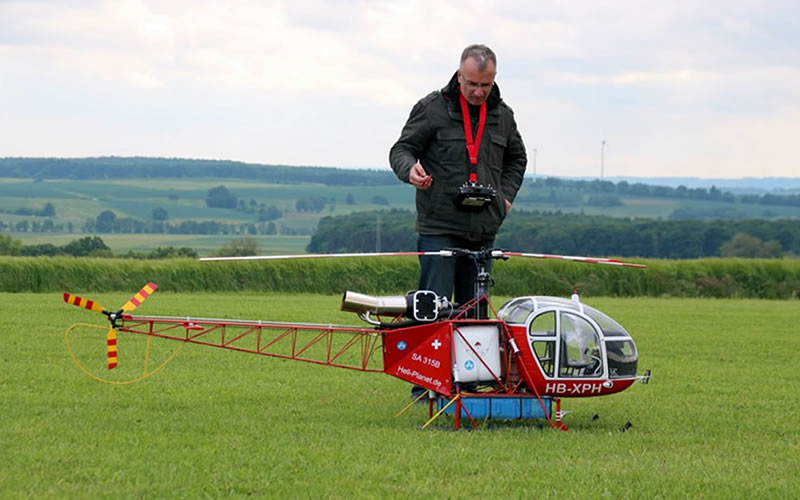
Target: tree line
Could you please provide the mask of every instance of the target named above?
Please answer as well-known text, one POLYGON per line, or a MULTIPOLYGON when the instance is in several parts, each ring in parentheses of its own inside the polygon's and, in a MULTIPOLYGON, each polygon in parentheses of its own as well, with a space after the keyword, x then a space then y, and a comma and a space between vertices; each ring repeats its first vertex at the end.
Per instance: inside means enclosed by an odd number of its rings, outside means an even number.
POLYGON ((56 213, 54 205, 48 201, 42 208, 19 208, 11 210, 7 209, 0 209, 0 213, 7 213, 16 215, 40 217, 53 217, 56 213))
MULTIPOLYGON (((676 259, 689 259, 726 256, 737 257, 779 257, 800 254, 800 223, 787 219, 772 220, 760 219, 704 221, 670 221, 542 212, 515 211, 511 213, 496 238, 496 246, 510 250, 537 253, 676 259)), ((377 246, 383 251, 416 251, 416 235, 414 231, 414 213, 397 209, 389 211, 367 212, 322 218, 307 248, 308 252, 360 252, 375 251, 377 246)))
POLYGON ((273 221, 246 222, 232 223, 214 220, 184 220, 180 222, 172 223, 161 220, 145 220, 128 217, 117 217, 112 210, 105 210, 94 219, 87 219, 80 231, 86 233, 97 233, 104 234, 109 233, 132 234, 150 233, 161 234, 189 234, 212 235, 271 235, 275 234, 292 235, 302 234, 305 230, 288 227, 273 221))
POLYGON ((77 226, 71 222, 63 223, 54 223, 52 219, 45 219, 41 221, 32 221, 25 220, 14 223, 7 223, 0 220, 0 232, 39 232, 101 234, 115 233, 120 234, 183 234, 206 235, 309 235, 312 230, 303 228, 295 228, 271 221, 229 223, 213 220, 191 221, 182 221, 178 224, 156 220, 145 220, 126 217, 112 217, 105 211, 94 219, 88 219, 82 224, 77 226))
POLYGON ((796 206, 800 206, 800 194, 793 194, 779 195, 767 193, 762 195, 744 195, 740 197, 742 203, 765 205, 796 206))
POLYGON ((623 180, 616 183, 609 181, 597 179, 591 180, 572 180, 550 177, 538 182, 531 182, 527 185, 533 193, 544 191, 548 193, 552 189, 561 189, 579 191, 587 193, 612 194, 645 197, 672 198, 704 200, 732 202, 736 200, 736 196, 727 191, 724 192, 714 186, 708 189, 700 187, 691 188, 681 185, 675 188, 667 186, 653 185, 638 182, 632 183, 623 180))
MULTIPOLYGON (((94 218, 86 219, 83 224, 76 225, 72 222, 58 223, 48 217, 42 220, 24 220, 9 224, 0 219, 0 232, 42 232, 100 234, 116 233, 121 234, 183 234, 206 235, 307 235, 311 233, 310 229, 289 227, 271 220, 276 217, 277 209, 273 210, 269 208, 259 213, 259 221, 233 223, 214 220, 186 220, 174 223, 168 222, 166 210, 159 208, 153 209, 152 219, 140 219, 129 217, 118 217, 112 210, 105 210, 94 218)), ((282 211, 277 216, 282 216, 282 211)))
MULTIPOLYGON (((187 258, 196 259, 199 255, 197 251, 189 247, 176 248, 172 246, 160 247, 150 251, 138 251, 130 250, 124 253, 116 254, 105 243, 100 236, 88 236, 73 240, 64 245, 55 245, 50 243, 26 245, 8 235, 0 234, 0 256, 43 257, 58 257, 62 256, 106 258, 128 258, 146 260, 155 260, 179 258, 187 258)), ((258 255, 260 251, 257 241, 250 237, 234 238, 227 244, 212 252, 211 256, 247 256, 258 255)))
POLYGON ((605 255, 667 259, 688 259, 726 256, 759 257, 779 257, 785 255, 800 255, 800 226, 791 219, 757 219, 701 221, 697 220, 663 220, 616 218, 611 217, 554 213, 526 212, 521 211, 510 215, 497 237, 497 245, 506 248, 537 253, 605 255), (758 247, 749 254, 737 244, 745 243, 741 235, 747 235, 758 247))
POLYGON ((66 256, 79 257, 117 257, 141 259, 192 258, 198 258, 198 253, 193 249, 186 247, 176 248, 171 246, 167 247, 160 247, 148 252, 137 252, 132 250, 116 256, 99 236, 88 236, 73 240, 64 245, 55 245, 50 243, 23 245, 21 241, 13 239, 8 235, 0 234, 0 255, 39 257, 45 256, 50 257, 66 256))
POLYGON ((618 206, 623 204, 621 197, 626 196, 646 198, 662 198, 719 202, 724 205, 713 209, 696 208, 677 210, 672 218, 679 219, 698 218, 702 219, 725 218, 745 218, 735 208, 735 203, 752 204, 766 206, 800 206, 800 194, 776 194, 772 193, 743 195, 735 195, 729 191, 722 191, 714 185, 707 189, 702 187, 690 188, 682 185, 674 187, 647 184, 638 182, 632 183, 625 181, 614 182, 602 180, 575 180, 550 177, 539 181, 527 181, 525 192, 518 195, 517 200, 535 203, 548 203, 563 206, 578 206, 582 205, 605 207, 618 206))

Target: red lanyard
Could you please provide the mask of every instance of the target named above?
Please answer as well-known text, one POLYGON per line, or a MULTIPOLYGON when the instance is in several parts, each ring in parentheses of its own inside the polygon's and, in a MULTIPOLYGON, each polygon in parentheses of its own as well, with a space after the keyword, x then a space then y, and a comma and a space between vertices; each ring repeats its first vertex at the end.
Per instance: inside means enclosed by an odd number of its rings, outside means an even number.
MULTIPOLYGON (((481 104, 479 112, 478 129, 473 139, 470 115, 467 102, 463 94, 459 93, 462 116, 464 127, 468 154, 470 162, 473 166, 477 165, 478 154, 486 120, 487 107, 485 101, 481 104)), ((477 182, 477 176, 474 170, 470 173, 470 182, 477 182)))

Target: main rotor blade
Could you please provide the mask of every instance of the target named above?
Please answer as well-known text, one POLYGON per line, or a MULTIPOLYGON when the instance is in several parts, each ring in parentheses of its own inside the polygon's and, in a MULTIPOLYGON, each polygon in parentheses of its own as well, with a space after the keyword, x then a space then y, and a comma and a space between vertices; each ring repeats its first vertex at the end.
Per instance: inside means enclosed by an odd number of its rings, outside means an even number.
POLYGON ((198 259, 201 261, 235 261, 258 260, 278 260, 301 259, 338 258, 367 257, 406 256, 414 256, 429 255, 447 257, 452 256, 453 251, 445 250, 433 252, 383 252, 361 253, 311 254, 278 255, 260 256, 245 256, 223 257, 207 257, 198 259))
MULTIPOLYGON (((260 256, 209 257, 198 259, 202 261, 233 261, 266 260, 310 259, 329 258, 375 257, 398 256, 429 256, 452 257, 457 254, 457 249, 445 249, 440 251, 422 252, 389 252, 355 253, 313 254, 280 255, 260 256)), ((590 263, 614 265, 618 266, 640 268, 646 268, 646 265, 625 262, 614 259, 596 258, 558 255, 515 252, 509 252, 501 250, 491 250, 492 257, 508 256, 547 259, 555 259, 590 263)))
POLYGON ((122 312, 131 312, 137 307, 159 287, 155 284, 151 282, 146 285, 133 297, 122 307, 122 312))
POLYGON ((621 261, 615 259, 595 258, 576 256, 570 256, 547 254, 512 252, 501 252, 505 255, 509 256, 533 258, 544 259, 551 259, 564 260, 589 263, 613 265, 617 266, 639 268, 646 268, 647 266, 643 264, 630 263, 621 261))
POLYGON ((68 293, 65 292, 63 295, 64 301, 69 304, 75 305, 75 306, 87 309, 102 314, 106 310, 103 306, 98 303, 91 300, 85 299, 79 296, 68 293))

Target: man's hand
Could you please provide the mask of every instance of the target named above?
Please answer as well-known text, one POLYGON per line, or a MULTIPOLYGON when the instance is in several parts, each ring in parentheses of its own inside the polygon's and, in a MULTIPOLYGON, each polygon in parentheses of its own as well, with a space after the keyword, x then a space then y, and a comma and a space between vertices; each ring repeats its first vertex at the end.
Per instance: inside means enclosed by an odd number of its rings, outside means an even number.
POLYGON ((431 185, 433 179, 431 175, 428 175, 422 166, 418 161, 412 167, 409 176, 409 180, 410 184, 421 190, 427 190, 431 185))
POLYGON ((506 211, 506 213, 510 212, 512 204, 512 203, 505 199, 504 199, 506 211))

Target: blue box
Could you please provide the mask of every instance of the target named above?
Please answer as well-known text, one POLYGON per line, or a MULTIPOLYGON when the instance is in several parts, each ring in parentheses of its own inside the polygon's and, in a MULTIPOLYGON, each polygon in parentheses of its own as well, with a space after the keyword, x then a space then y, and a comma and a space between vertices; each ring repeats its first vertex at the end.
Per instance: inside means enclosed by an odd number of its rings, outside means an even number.
MULTIPOLYGON (((461 399, 462 404, 464 407, 461 412, 461 417, 467 417, 467 412, 471 415, 473 419, 484 418, 488 418, 490 415, 490 403, 489 398, 474 398, 466 397, 461 399)), ((443 413, 449 415, 454 415, 457 403, 453 402, 443 413)), ((442 399, 438 399, 438 407, 440 411, 448 402, 448 400, 442 399)))
POLYGON ((544 405, 544 412, 542 406, 537 398, 531 398, 527 397, 522 399, 521 412, 521 418, 547 418, 548 415, 552 415, 552 399, 547 397, 542 397, 542 402, 544 405), (545 410, 547 414, 544 413, 545 410))
MULTIPOLYGON (((475 419, 491 418, 496 419, 543 419, 552 414, 552 398, 543 397, 544 410, 536 397, 519 397, 485 396, 483 397, 462 397, 461 401, 463 408, 461 413, 462 417, 467 417, 467 412, 475 419)), ((452 403, 443 413, 449 415, 455 415, 456 403, 452 403)), ((437 409, 441 410, 449 401, 445 399, 438 399, 437 409)))
POLYGON ((491 414, 491 418, 496 419, 517 419, 521 418, 521 398, 515 397, 489 397, 491 414))

